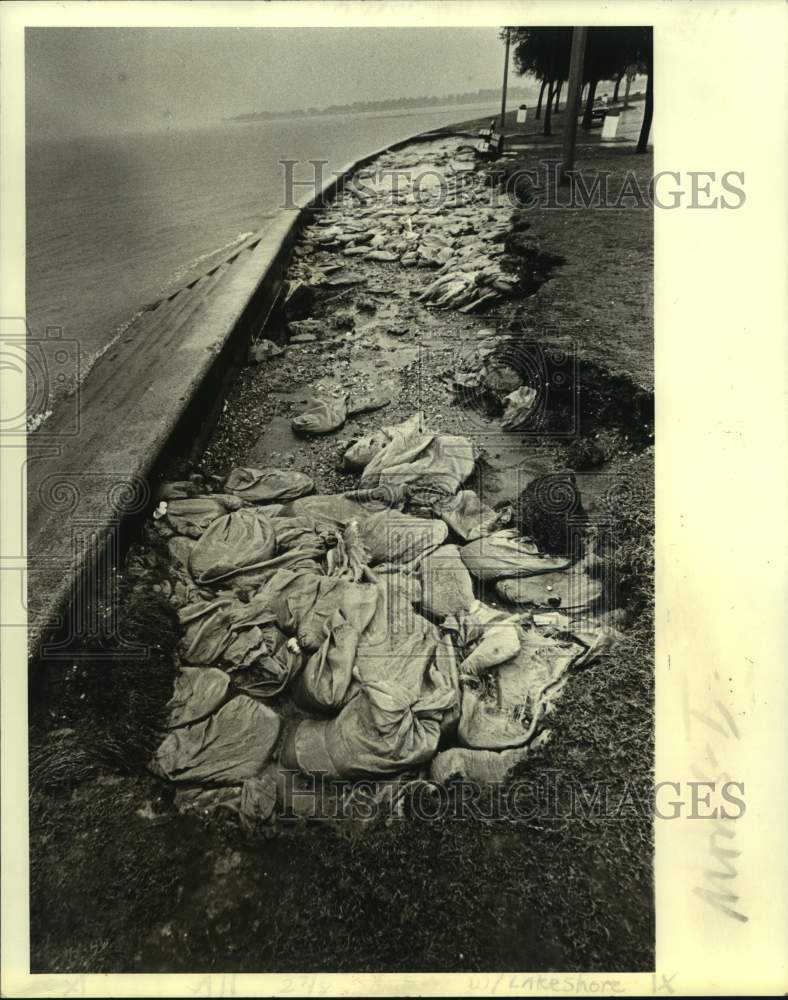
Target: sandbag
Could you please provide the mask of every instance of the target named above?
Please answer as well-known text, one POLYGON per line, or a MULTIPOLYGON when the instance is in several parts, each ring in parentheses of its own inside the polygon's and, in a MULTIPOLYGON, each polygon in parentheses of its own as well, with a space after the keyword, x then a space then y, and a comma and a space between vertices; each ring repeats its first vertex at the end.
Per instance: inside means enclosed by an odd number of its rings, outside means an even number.
POLYGON ((541 555, 533 543, 523 541, 517 538, 517 532, 513 529, 498 531, 468 543, 459 550, 463 561, 473 576, 482 581, 519 576, 526 576, 568 569, 570 564, 565 557, 541 555))
POLYGON ((341 610, 344 620, 353 626, 360 633, 364 631, 374 615, 378 598, 378 589, 373 584, 355 583, 340 577, 319 577, 314 600, 308 608, 299 609, 298 614, 293 616, 297 638, 302 649, 315 652, 323 643, 329 623, 333 620, 335 610, 341 610))
POLYGON ((155 492, 154 496, 157 503, 163 500, 168 502, 178 499, 192 498, 200 496, 204 491, 203 487, 199 483, 188 480, 181 480, 179 481, 167 481, 160 483, 155 492))
POLYGON ((476 601, 469 611, 459 615, 460 634, 464 637, 464 647, 470 650, 459 665, 460 676, 478 676, 510 660, 519 653, 521 646, 519 629, 515 619, 504 615, 476 601))
POLYGON ((447 539, 448 529, 442 520, 419 518, 396 510, 384 509, 370 515, 359 524, 361 537, 369 552, 371 566, 381 562, 407 564, 426 555, 440 546, 447 539))
POLYGON ((422 698, 413 699, 409 692, 396 683, 381 681, 362 685, 336 718, 327 721, 305 720, 294 731, 291 747, 282 757, 286 767, 293 763, 305 774, 323 772, 330 778, 344 779, 383 774, 391 774, 423 763, 431 758, 437 748, 440 732, 440 717, 454 702, 455 695, 448 685, 422 698))
POLYGON ((313 558, 318 558, 326 548, 326 532, 324 528, 322 535, 318 522, 314 518, 306 516, 293 517, 285 516, 279 516, 270 521, 274 534, 277 554, 298 549, 303 550, 308 549, 313 558))
POLYGON ((303 670, 296 679, 293 690, 296 700, 305 708, 316 711, 337 711, 344 702, 350 683, 359 640, 375 614, 379 595, 377 586, 370 582, 361 582, 366 574, 367 551, 360 537, 357 523, 352 520, 337 541, 337 547, 329 551, 327 576, 320 578, 311 604, 298 609, 296 615, 290 610, 300 648, 311 655, 303 670))
POLYGON ((199 600, 179 609, 178 616, 183 633, 179 648, 180 655, 183 661, 189 664, 207 666, 219 661, 233 636, 230 626, 231 612, 236 603, 234 596, 224 594, 211 601, 199 600))
POLYGON ((264 645, 263 632, 257 625, 250 628, 231 632, 230 640, 222 655, 222 662, 229 668, 255 664, 268 651, 264 645))
POLYGON ((477 749, 500 750, 525 746, 534 738, 544 717, 552 708, 560 696, 571 665, 582 656, 584 651, 581 645, 572 641, 542 635, 537 629, 520 629, 520 651, 517 656, 486 674, 483 683, 463 687, 458 737, 460 744, 477 749))
POLYGON ((370 559, 370 553, 365 543, 357 520, 353 519, 347 524, 344 531, 336 535, 336 544, 328 550, 326 556, 327 576, 338 577, 353 582, 359 582, 370 577, 368 566, 370 559))
POLYGON ((312 492, 314 488, 314 482, 307 474, 294 470, 286 470, 270 467, 263 468, 239 467, 232 470, 225 482, 224 489, 246 501, 254 503, 270 503, 291 500, 312 492))
POLYGON ((241 509, 244 505, 242 498, 233 493, 219 492, 213 492, 205 495, 205 499, 216 501, 226 508, 227 513, 241 509))
POLYGON ((245 611, 241 612, 244 621, 255 622, 261 618, 267 622, 276 622, 284 632, 294 635, 299 623, 308 610, 312 607, 320 591, 320 583, 324 576, 322 568, 315 562, 312 566, 294 568, 281 568, 267 581, 265 585, 246 606, 245 611))
MULTIPOLYGON (((374 458, 378 455, 391 443, 392 437, 387 428, 380 428, 354 441, 345 452, 343 458, 346 467, 350 469, 360 471, 374 458)), ((409 419, 418 421, 418 415, 409 419)))
POLYGON ((471 490, 462 490, 442 505, 439 514, 442 519, 463 541, 470 541, 492 532, 499 521, 498 513, 483 503, 475 492, 471 490))
POLYGON ((255 657, 232 671, 233 683, 237 689, 253 697, 269 698, 281 693, 293 677, 298 675, 303 665, 304 655, 301 651, 293 648, 282 631, 275 624, 254 627, 259 635, 259 639, 255 657))
POLYGON ((456 780, 484 784, 500 784, 506 781, 515 767, 528 757, 529 748, 504 750, 499 752, 452 747, 435 755, 430 766, 430 778, 437 783, 444 785, 456 780))
POLYGON ((153 773, 170 781, 194 784, 235 784, 262 774, 278 737, 280 722, 278 716, 271 709, 244 695, 240 695, 227 703, 208 719, 176 730, 167 735, 155 754, 151 766, 153 773))
POLYGON ((313 652, 301 673, 296 677, 293 687, 293 697, 303 709, 320 713, 338 711, 344 703, 351 682, 354 663, 360 637, 360 632, 345 617, 341 609, 336 609, 325 624, 325 639, 319 649, 313 652))
POLYGON ((168 727, 172 729, 195 722, 208 716, 220 706, 226 697, 230 681, 229 675, 223 671, 212 667, 202 668, 182 668, 176 678, 174 693, 168 704, 170 712, 168 723, 168 727))
POLYGON ((391 397, 383 392, 372 392, 366 396, 356 397, 349 402, 347 412, 349 417, 379 410, 384 408, 391 403, 391 397))
POLYGON ((374 511, 342 494, 330 494, 303 497, 293 501, 281 513, 286 516, 299 517, 305 516, 313 518, 318 525, 332 527, 336 529, 343 529, 348 522, 354 519, 360 523, 374 511))
POLYGON ((168 502, 166 516, 168 522, 176 533, 195 539, 199 538, 211 523, 228 512, 226 505, 211 497, 196 497, 198 498, 172 500, 168 502))
POLYGON ((470 575, 460 556, 457 546, 444 544, 422 558, 420 565, 420 572, 422 599, 421 604, 424 611, 433 619, 442 620, 449 615, 457 615, 470 609, 476 600, 470 575))
POLYGON ((347 410, 348 394, 346 393, 339 397, 333 398, 315 398, 310 400, 301 414, 292 419, 291 426, 294 432, 304 435, 320 435, 332 432, 343 425, 347 417, 347 410))
POLYGON ((276 807, 277 793, 276 783, 271 775, 265 773, 258 777, 250 778, 242 783, 239 812, 241 825, 246 831, 250 831, 270 817, 276 807))
POLYGON ((229 579, 238 574, 253 571, 272 557, 275 549, 275 536, 269 520, 248 509, 243 509, 216 519, 202 535, 192 550, 189 559, 189 568, 192 576, 198 584, 215 584, 229 579))
POLYGON ((383 681, 398 684, 414 701, 442 690, 450 690, 453 696, 449 705, 441 715, 440 726, 442 737, 453 734, 459 719, 459 676, 453 642, 450 635, 446 634, 414 610, 411 590, 402 574, 378 576, 378 599, 374 615, 358 643, 352 682, 348 692, 348 700, 363 683, 383 681))
POLYGON ((259 665, 258 675, 269 669, 274 680, 283 682, 275 689, 280 689, 286 681, 282 671, 289 672, 293 666, 288 657, 280 654, 277 634, 271 631, 278 618, 275 610, 258 596, 247 602, 239 601, 233 593, 222 592, 212 601, 195 601, 179 610, 179 620, 184 632, 179 648, 180 656, 184 662, 197 665, 221 664, 229 669, 259 665), (272 655, 277 663, 267 662, 272 655))
POLYGON ((500 597, 512 603, 535 608, 559 608, 569 610, 580 610, 587 609, 597 602, 603 594, 604 586, 601 580, 592 578, 583 572, 576 571, 548 573, 532 577, 505 579, 496 583, 496 590, 500 597))
POLYGON ((394 496, 405 485, 436 491, 447 496, 453 495, 474 470, 475 456, 472 443, 465 437, 437 434, 423 430, 423 414, 417 413, 401 424, 388 427, 354 443, 345 453, 345 463, 355 469, 363 465, 361 481, 365 488, 381 487, 390 490, 394 496))
POLYGON ((171 601, 178 608, 202 599, 208 592, 202 593, 190 574, 188 566, 191 552, 195 544, 195 540, 179 535, 172 535, 167 542, 168 558, 167 573, 173 590, 171 601))

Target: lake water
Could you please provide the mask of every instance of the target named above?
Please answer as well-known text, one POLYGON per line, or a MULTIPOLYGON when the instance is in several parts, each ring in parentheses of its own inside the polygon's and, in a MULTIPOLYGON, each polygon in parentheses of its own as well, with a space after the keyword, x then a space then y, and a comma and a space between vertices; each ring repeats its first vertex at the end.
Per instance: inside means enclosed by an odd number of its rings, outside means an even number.
POLYGON ((113 340, 143 305, 160 297, 218 253, 227 253, 281 210, 284 195, 281 159, 300 161, 297 177, 309 177, 308 159, 327 160, 325 175, 366 153, 414 133, 496 112, 495 106, 476 105, 399 113, 356 115, 216 125, 191 131, 115 136, 67 141, 29 142, 27 149, 27 316, 33 335, 40 338, 48 325, 62 328, 62 337, 78 341, 82 375, 93 358, 113 340))

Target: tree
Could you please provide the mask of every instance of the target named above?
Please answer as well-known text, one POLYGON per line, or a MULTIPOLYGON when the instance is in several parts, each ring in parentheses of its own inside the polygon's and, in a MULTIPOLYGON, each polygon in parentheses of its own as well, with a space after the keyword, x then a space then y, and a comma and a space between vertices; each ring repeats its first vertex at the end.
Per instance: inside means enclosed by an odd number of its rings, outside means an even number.
POLYGON ((612 101, 615 104, 618 100, 620 84, 626 72, 626 69, 620 72, 615 79, 615 83, 612 101))
POLYGON ((542 79, 541 83, 535 116, 538 120, 541 116, 542 104, 544 92, 547 85, 547 81, 542 79))
POLYGON ((631 62, 636 61, 642 51, 644 41, 642 28, 634 27, 597 27, 589 29, 584 70, 584 79, 589 85, 582 125, 583 129, 591 129, 593 106, 597 84, 603 80, 612 80, 620 77, 631 62))
POLYGON ((647 79, 647 84, 644 113, 644 117, 638 142, 635 152, 642 153, 647 152, 647 147, 653 116, 653 32, 651 28, 643 29, 646 33, 645 56, 647 79))
POLYGON ((539 27, 535 28, 513 27, 511 31, 515 68, 519 75, 530 73, 540 80, 547 90, 544 119, 543 133, 546 137, 551 135, 551 122, 553 106, 559 82, 567 77, 568 73, 569 54, 571 46, 571 28, 557 27, 539 27))
MULTIPOLYGON (((547 93, 543 131, 545 136, 551 135, 551 118, 553 110, 558 110, 562 82, 568 78, 572 29, 561 27, 513 27, 509 29, 514 52, 515 69, 521 76, 529 72, 542 83, 536 117, 541 115, 543 94, 547 93)), ((638 27, 597 27, 589 29, 582 81, 588 85, 583 121, 583 128, 591 128, 593 106, 597 85, 600 80, 620 80, 628 66, 643 59, 650 29, 638 27)))

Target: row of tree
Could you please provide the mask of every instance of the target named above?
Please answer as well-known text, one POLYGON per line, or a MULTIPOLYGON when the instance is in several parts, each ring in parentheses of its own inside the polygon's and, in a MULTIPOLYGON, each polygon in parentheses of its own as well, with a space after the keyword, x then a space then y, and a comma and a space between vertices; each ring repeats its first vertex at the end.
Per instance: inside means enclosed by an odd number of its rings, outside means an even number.
MULTIPOLYGON (((634 73, 647 73, 647 85, 644 119, 638 144, 638 152, 645 152, 653 113, 653 35, 651 27, 591 27, 588 31, 583 70, 583 82, 587 88, 582 127, 590 130, 597 87, 601 81, 614 81, 613 101, 617 101, 621 82, 626 78, 628 83, 634 73)), ((543 134, 550 137, 553 111, 558 109, 563 84, 568 78, 572 36, 572 27, 512 27, 507 29, 514 54, 514 65, 519 74, 531 74, 542 82, 535 116, 540 119, 544 102, 543 134)))
MULTIPOLYGON (((320 108, 313 107, 283 111, 260 111, 244 113, 224 119, 233 122, 237 121, 242 122, 260 120, 286 119, 309 116, 331 115, 429 107, 446 105, 484 103, 494 104, 500 97, 500 90, 496 88, 479 89, 475 91, 456 93, 440 96, 426 96, 404 97, 367 101, 357 101, 350 104, 335 104, 320 108)), ((526 97, 529 88, 521 87, 512 89, 512 97, 526 97)))

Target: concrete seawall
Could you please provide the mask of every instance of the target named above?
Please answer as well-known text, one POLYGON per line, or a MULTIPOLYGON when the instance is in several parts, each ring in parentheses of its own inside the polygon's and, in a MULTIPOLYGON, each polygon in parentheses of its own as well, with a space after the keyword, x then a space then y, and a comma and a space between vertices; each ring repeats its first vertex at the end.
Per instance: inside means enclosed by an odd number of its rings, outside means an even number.
POLYGON ((135 520, 144 516, 152 501, 150 482, 160 464, 188 441, 205 441, 220 411, 221 404, 253 337, 262 330, 280 295, 283 278, 295 240, 316 205, 333 196, 343 180, 384 153, 433 136, 429 131, 389 144, 348 164, 311 196, 283 212, 228 259, 142 314, 94 365, 75 396, 56 404, 49 419, 28 438, 27 485, 28 647, 31 658, 70 660, 82 640, 112 640, 115 631, 116 571, 135 520))

